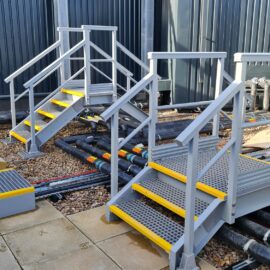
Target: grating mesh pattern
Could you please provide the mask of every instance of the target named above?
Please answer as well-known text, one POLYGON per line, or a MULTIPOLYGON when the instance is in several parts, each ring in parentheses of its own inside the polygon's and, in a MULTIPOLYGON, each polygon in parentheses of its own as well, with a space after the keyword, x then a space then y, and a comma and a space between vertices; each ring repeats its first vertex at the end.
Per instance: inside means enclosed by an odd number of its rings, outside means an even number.
MULTIPOLYGON (((185 192, 177 188, 158 179, 152 179, 148 180, 144 180, 139 183, 142 186, 147 189, 179 207, 185 209, 185 192)), ((195 215, 200 216, 203 212, 206 208, 207 208, 209 204, 197 198, 195 200, 195 215)))
MULTIPOLYGON (((227 153, 216 162, 205 175, 200 181, 223 192, 227 192, 228 173, 229 171, 228 164, 229 166, 229 153, 227 153)), ((187 154, 182 154, 182 155, 166 158, 157 161, 157 163, 163 166, 185 175, 186 175, 187 163, 187 154)), ((254 171, 269 167, 270 165, 263 163, 241 156, 240 155, 239 173, 242 174, 249 172, 254 172, 254 171)), ((200 172, 208 162, 217 154, 218 150, 210 150, 204 151, 199 152, 197 167, 200 172)))
POLYGON ((21 176, 14 170, 10 170, 6 171, 0 171, 0 193, 4 193, 7 192, 24 188, 31 187, 31 185, 21 176))
POLYGON ((134 219, 165 240, 171 244, 175 243, 180 239, 184 232, 183 226, 172 220, 146 204, 140 200, 134 200, 132 201, 121 202, 117 205, 120 209, 129 215, 134 219))

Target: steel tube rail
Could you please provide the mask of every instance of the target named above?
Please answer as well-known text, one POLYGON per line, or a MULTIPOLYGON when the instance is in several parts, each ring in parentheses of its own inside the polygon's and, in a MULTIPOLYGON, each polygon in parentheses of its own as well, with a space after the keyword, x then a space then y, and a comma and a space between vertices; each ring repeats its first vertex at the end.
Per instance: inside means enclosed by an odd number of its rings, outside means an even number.
POLYGON ((186 145, 192 138, 192 137, 200 131, 205 125, 210 120, 240 91, 242 86, 244 84, 236 81, 234 81, 221 93, 219 97, 200 114, 176 139, 177 142, 182 145, 186 145))
POLYGON ((61 31, 72 32, 83 32, 83 29, 82 28, 68 27, 57 27, 57 31, 61 31))
POLYGON ((122 105, 128 102, 129 101, 140 92, 144 88, 151 82, 154 76, 154 75, 150 73, 145 76, 145 77, 129 90, 126 94, 121 97, 114 103, 105 111, 101 114, 101 117, 106 121, 114 115, 114 113, 121 109, 122 105))
MULTIPOLYGON (((103 72, 98 68, 92 64, 89 65, 99 73, 105 77, 107 79, 112 82, 112 78, 111 78, 106 74, 103 72)), ((117 82, 117 86, 126 92, 128 90, 126 89, 118 83, 117 82)), ((128 76, 127 78, 129 78, 128 76)))
POLYGON ((226 52, 149 52, 148 54, 148 58, 151 59, 167 59, 165 60, 174 59, 219 59, 226 58, 227 54, 226 52))
POLYGON ((211 103, 215 100, 210 100, 208 101, 191 102, 187 103, 181 103, 169 105, 166 105, 158 106, 157 109, 160 110, 174 109, 179 108, 187 108, 199 106, 212 104, 211 103))
POLYGON ((92 31, 112 31, 110 32, 117 31, 118 29, 118 27, 116 26, 111 26, 95 25, 82 25, 82 29, 84 29, 92 31))
POLYGON ((119 143, 118 149, 120 149, 131 139, 141 130, 147 125, 148 125, 151 119, 152 118, 148 117, 137 127, 123 140, 119 143))
POLYGON ((29 89, 27 89, 15 98, 14 102, 18 101, 20 99, 29 92, 29 89))
MULTIPOLYGON (((98 46, 91 41, 90 42, 90 46, 92 47, 99 53, 103 56, 108 59, 111 59, 110 55, 108 54, 104 51, 98 46)), ((123 66, 117 62, 116 61, 116 65, 120 71, 121 68, 126 74, 126 75, 131 76, 133 76, 133 73, 132 73, 123 66)))
POLYGON ((10 88, 10 103, 11 111, 12 123, 12 127, 13 129, 16 125, 16 114, 15 97, 14 81, 13 78, 10 82, 9 86, 10 88))
POLYGON ((234 62, 270 62, 270 54, 268 53, 238 53, 234 54, 234 62))
POLYGON ((62 55, 62 56, 57 59, 52 63, 40 72, 31 79, 24 84, 24 87, 27 88, 31 85, 33 84, 42 77, 48 72, 52 69, 59 64, 69 56, 78 50, 85 45, 85 41, 83 40, 82 40, 73 47, 68 51, 62 55))
POLYGON ((19 75, 34 64, 41 59, 46 55, 52 51, 60 46, 61 42, 58 40, 53 44, 42 52, 28 62, 20 68, 10 75, 4 80, 6 83, 10 82, 10 81, 19 75))
POLYGON ((269 125, 270 124, 270 120, 262 120, 264 121, 260 121, 253 123, 245 123, 242 125, 242 129, 251 128, 265 125, 269 125))

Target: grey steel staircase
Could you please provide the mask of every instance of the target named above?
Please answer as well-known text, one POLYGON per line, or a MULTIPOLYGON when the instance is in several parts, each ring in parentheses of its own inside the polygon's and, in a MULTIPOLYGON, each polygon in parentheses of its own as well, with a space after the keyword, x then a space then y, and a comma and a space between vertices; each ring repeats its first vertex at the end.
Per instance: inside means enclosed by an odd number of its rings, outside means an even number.
MULTIPOLYGON (((24 158, 31 158, 40 155, 40 147, 45 143, 76 116, 84 110, 85 105, 90 106, 100 104, 111 104, 117 100, 120 96, 117 90, 129 91, 130 87, 138 82, 133 78, 133 74, 118 62, 117 49, 128 56, 145 71, 148 72, 149 68, 138 58, 116 40, 117 27, 109 26, 83 26, 80 28, 58 28, 59 34, 59 40, 38 55, 8 77, 4 80, 10 85, 10 91, 12 122, 12 128, 8 142, 12 142, 16 139, 26 145, 26 151, 21 154, 24 158), (45 68, 24 84, 26 90, 17 95, 14 85, 14 79, 44 57, 55 50, 59 50, 60 56, 45 68), (44 99, 40 103, 35 104, 34 97, 35 89, 38 85, 55 72, 59 72, 61 76, 59 86, 44 99), (112 51, 111 56, 103 50, 92 41, 91 42, 90 31, 107 31, 113 40, 111 45, 112 51), (29 116, 20 123, 16 124, 16 102, 26 95, 29 97, 29 116), (63 33, 74 33, 83 33, 83 39, 76 44, 71 48, 69 48, 69 35, 63 35, 63 33), (111 75, 106 74, 100 65, 97 68, 96 63, 110 63, 112 68, 111 75), (83 64, 83 67, 71 75, 71 61, 78 61, 83 64), (93 72, 96 72, 102 76, 106 82, 92 83, 91 78, 93 72), (117 72, 122 73, 126 78, 126 85, 121 85, 117 79, 117 72), (90 54, 91 50, 96 52, 102 58, 98 59, 92 59, 90 54), (83 57, 73 57, 73 55, 83 51, 83 57)), ((140 122, 142 122, 149 116, 130 101, 125 104, 122 109, 140 122)))
POLYGON ((119 143, 118 138, 118 129, 112 129, 111 138, 111 172, 111 199, 107 205, 106 217, 110 221, 120 218, 169 253, 170 270, 181 269, 188 270, 197 269, 195 257, 214 235, 224 223, 233 224, 237 218, 270 205, 270 163, 246 156, 241 154, 242 130, 246 128, 270 124, 270 120, 257 123, 244 123, 245 103, 244 98, 246 74, 248 63, 257 61, 270 62, 270 53, 254 54, 243 53, 235 54, 236 72, 235 78, 226 89, 222 90, 224 76, 224 59, 227 53, 215 52, 178 52, 174 53, 154 52, 149 54, 150 66, 150 72, 128 92, 111 105, 101 116, 107 121, 110 117, 113 124, 117 126, 117 116, 120 109, 143 89, 149 85, 149 116, 126 138, 119 143), (161 59, 177 60, 195 59, 204 61, 206 59, 217 59, 216 71, 215 100, 158 106, 157 61, 161 59), (148 143, 148 165, 123 188, 119 192, 118 185, 118 150, 146 125, 148 125, 149 138, 148 143), (198 107, 203 105, 208 107, 175 139, 175 143, 160 145, 155 144, 156 134, 155 130, 158 117, 158 111, 168 109, 198 107), (224 106, 233 100, 233 113, 231 139, 224 145, 218 149, 219 133, 219 115, 224 106), (200 132, 210 120, 214 120, 212 134, 206 137, 200 137, 200 132))

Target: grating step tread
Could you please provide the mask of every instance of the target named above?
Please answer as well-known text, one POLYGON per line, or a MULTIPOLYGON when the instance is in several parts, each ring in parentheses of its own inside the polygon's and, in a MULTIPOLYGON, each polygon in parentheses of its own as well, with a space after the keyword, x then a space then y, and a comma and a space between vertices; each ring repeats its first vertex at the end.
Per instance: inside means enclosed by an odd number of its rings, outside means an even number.
POLYGON ((0 194, 3 193, 12 191, 25 188, 31 187, 30 183, 26 180, 14 170, 13 169, 10 169, 6 170, 0 171, 0 194))
POLYGON ((64 107, 70 107, 73 103, 77 102, 76 101, 68 99, 52 99, 51 102, 52 103, 59 106, 64 107))
POLYGON ((36 111, 41 115, 48 117, 46 118, 54 119, 58 117, 58 116, 63 112, 55 109, 40 109, 36 111))
POLYGON ((31 138, 31 134, 30 131, 26 130, 16 130, 16 127, 15 130, 10 131, 10 135, 20 141, 24 143, 28 143, 26 142, 31 138))
MULTIPOLYGON (((45 127, 48 123, 40 119, 39 119, 35 120, 35 122, 36 130, 40 130, 39 131, 45 127)), ((31 121, 29 120, 25 120, 24 123, 25 124, 28 126, 31 126, 31 121)))
MULTIPOLYGON (((180 189, 175 187, 156 178, 157 179, 152 179, 140 181, 138 184, 166 200, 175 205, 183 209, 185 209, 185 192, 180 189)), ((209 205, 208 203, 203 201, 198 198, 195 198, 195 214, 196 216, 200 216, 205 210, 209 205)))
POLYGON ((131 201, 126 201, 118 203, 116 206, 138 222, 150 230, 169 243, 172 244, 176 243, 181 237, 184 233, 184 227, 156 210, 140 200, 135 200, 131 201))
MULTIPOLYGON (((199 181, 222 192, 227 192, 228 181, 229 163, 229 152, 224 155, 219 159, 199 181)), ((180 174, 186 175, 187 167, 187 154, 183 154, 175 156, 164 158, 156 161, 156 163, 180 174)), ((245 173, 252 172, 265 168, 270 165, 245 157, 246 156, 241 155, 239 161, 239 171, 240 175, 245 173)), ((214 150, 210 150, 200 151, 198 157, 198 164, 197 162, 198 171, 202 170, 218 151, 219 150, 214 150)))

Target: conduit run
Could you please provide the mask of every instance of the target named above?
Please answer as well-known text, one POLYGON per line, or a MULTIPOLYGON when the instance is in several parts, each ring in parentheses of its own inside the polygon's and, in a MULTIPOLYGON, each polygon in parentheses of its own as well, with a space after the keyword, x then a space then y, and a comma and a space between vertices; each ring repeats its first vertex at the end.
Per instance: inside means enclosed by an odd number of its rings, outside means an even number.
MULTIPOLYGON (((57 146, 66 152, 74 156, 87 163, 93 164, 99 171, 109 175, 111 174, 111 168, 110 164, 92 155, 90 155, 84 151, 80 150, 73 146, 60 139, 59 139, 55 141, 55 145, 57 146)), ((119 179, 123 184, 129 182, 132 178, 132 176, 127 174, 121 170, 119 170, 119 179)))
MULTIPOLYGON (((76 144, 80 149, 86 150, 85 151, 94 155, 98 157, 106 160, 110 162, 111 158, 111 154, 86 143, 80 140, 78 140, 77 139, 76 144)), ((136 165, 135 165, 128 161, 126 160, 120 159, 118 160, 119 168, 127 172, 129 172, 133 175, 137 175, 141 170, 141 168, 136 165)))
POLYGON ((219 231, 217 235, 220 239, 225 241, 237 248, 243 250, 260 263, 270 265, 270 249, 254 240, 255 239, 250 239, 232 230, 227 226, 223 226, 219 231))
POLYGON ((251 235, 259 239, 264 241, 266 244, 270 244, 270 229, 267 228, 261 225, 256 223, 257 222, 252 221, 247 218, 244 217, 242 218, 237 219, 236 224, 237 227, 246 233, 251 235))
POLYGON ((263 224, 267 226, 270 226, 270 213, 266 211, 262 210, 258 210, 260 211, 257 211, 251 214, 252 217, 256 219, 263 224))

